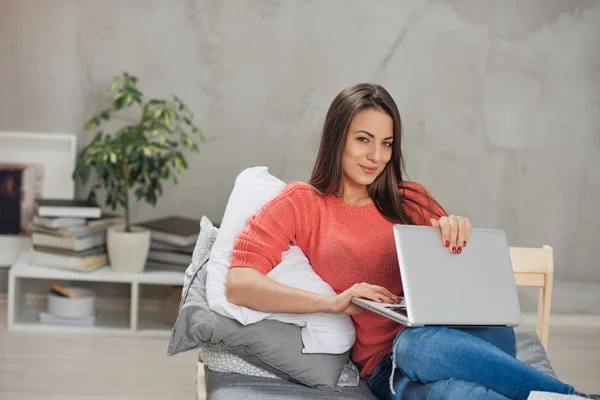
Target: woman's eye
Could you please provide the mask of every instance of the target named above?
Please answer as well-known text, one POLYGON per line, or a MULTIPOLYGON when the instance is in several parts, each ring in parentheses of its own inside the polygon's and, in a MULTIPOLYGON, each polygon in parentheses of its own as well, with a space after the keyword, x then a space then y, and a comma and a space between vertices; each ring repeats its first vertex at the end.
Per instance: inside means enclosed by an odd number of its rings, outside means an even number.
POLYGON ((384 142, 384 146, 388 147, 392 147, 392 143, 390 142, 384 142))
POLYGON ((366 142, 364 143, 368 142, 368 139, 366 137, 360 137, 356 139, 359 141, 364 142, 366 142))

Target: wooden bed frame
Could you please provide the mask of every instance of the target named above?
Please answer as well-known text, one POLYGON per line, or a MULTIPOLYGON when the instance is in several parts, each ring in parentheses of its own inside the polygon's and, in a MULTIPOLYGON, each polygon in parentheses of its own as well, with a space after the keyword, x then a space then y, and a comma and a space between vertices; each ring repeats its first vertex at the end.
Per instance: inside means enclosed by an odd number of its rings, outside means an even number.
MULTIPOLYGON (((535 287, 539 288, 538 307, 537 313, 536 332, 543 346, 547 351, 550 317, 550 313, 553 278, 553 252, 550 246, 545 245, 540 248, 509 247, 510 255, 515 277, 515 282, 517 286, 535 287)), ((197 396, 204 395, 204 379, 202 358, 198 354, 198 365, 197 396)))
POLYGON ((510 254, 515 276, 515 282, 517 286, 538 287, 539 291, 536 330, 538 336, 546 351, 548 347, 548 339, 553 278, 553 252, 550 246, 545 245, 541 248, 530 248, 510 247, 510 254))

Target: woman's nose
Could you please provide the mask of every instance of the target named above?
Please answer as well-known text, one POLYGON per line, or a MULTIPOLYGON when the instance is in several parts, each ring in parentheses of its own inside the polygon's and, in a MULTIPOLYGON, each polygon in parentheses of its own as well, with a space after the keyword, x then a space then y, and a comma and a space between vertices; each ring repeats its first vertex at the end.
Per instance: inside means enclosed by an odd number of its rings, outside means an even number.
POLYGON ((374 162, 378 162, 380 158, 380 149, 376 148, 378 147, 376 145, 374 149, 373 147, 367 156, 369 160, 374 162))

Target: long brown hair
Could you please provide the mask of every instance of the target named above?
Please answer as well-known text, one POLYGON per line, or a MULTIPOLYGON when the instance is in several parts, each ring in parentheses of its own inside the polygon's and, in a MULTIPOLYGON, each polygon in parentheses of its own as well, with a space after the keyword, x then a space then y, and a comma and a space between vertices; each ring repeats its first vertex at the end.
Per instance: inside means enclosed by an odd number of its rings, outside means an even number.
POLYGON ((368 193, 377 208, 384 217, 394 223, 416 225, 415 213, 422 215, 421 209, 439 217, 439 213, 432 208, 434 204, 444 211, 424 190, 419 190, 417 185, 410 185, 402 179, 405 174, 405 162, 401 151, 402 128, 401 117, 396 104, 390 94, 381 85, 370 83, 361 83, 342 90, 334 99, 326 115, 318 154, 309 183, 320 195, 339 194, 343 180, 342 156, 350 123, 355 115, 359 112, 366 109, 374 109, 385 113, 393 119, 393 138, 392 156, 383 171, 368 188, 368 193), (420 203, 412 196, 406 196, 407 191, 425 195, 425 204, 420 203))

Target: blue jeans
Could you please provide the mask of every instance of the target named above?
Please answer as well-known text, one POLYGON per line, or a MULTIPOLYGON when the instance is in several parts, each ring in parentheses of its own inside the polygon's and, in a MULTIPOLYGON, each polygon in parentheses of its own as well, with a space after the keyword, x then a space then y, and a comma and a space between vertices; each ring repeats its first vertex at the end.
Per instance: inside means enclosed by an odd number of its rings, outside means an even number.
POLYGON ((574 392, 573 388, 523 362, 516 359, 516 343, 513 328, 480 328, 456 329, 441 327, 426 327, 424 328, 405 328, 399 332, 394 342, 392 353, 384 358, 377 366, 368 380, 369 387, 378 399, 436 400, 441 399, 488 399, 492 400, 519 399, 526 399, 531 391, 542 391, 569 394, 574 392), (394 372, 393 383, 395 394, 391 393, 390 384, 394 360, 397 367, 394 372))

